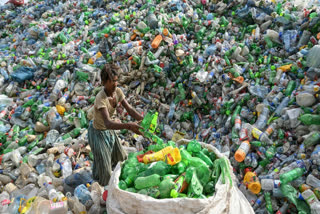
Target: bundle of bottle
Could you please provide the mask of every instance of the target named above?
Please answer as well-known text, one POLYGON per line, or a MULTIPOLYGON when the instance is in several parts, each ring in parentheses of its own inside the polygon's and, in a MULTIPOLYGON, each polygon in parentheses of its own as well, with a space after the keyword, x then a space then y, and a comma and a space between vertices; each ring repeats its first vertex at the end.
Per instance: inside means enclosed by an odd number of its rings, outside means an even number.
POLYGON ((215 190, 215 186, 220 176, 221 167, 228 167, 224 165, 223 159, 216 159, 215 153, 209 152, 207 148, 202 148, 200 142, 193 140, 187 145, 183 145, 178 148, 172 140, 167 143, 158 143, 155 145, 151 145, 146 149, 139 152, 129 154, 129 158, 124 162, 120 177, 119 188, 126 191, 147 195, 156 198, 176 198, 180 197, 201 198, 206 198, 214 195, 215 190))

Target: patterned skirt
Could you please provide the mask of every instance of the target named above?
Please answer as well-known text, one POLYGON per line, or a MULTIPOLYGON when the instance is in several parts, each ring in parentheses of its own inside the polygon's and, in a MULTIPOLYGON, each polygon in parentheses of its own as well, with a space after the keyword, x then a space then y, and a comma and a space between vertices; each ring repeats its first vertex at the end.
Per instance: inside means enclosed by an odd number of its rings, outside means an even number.
POLYGON ((109 180, 111 176, 112 170, 112 166, 117 164, 120 161, 124 161, 127 157, 127 155, 120 143, 120 142, 116 134, 113 130, 98 130, 94 128, 91 121, 88 130, 88 141, 92 151, 94 158, 92 169, 93 179, 98 181, 100 185, 104 186, 108 185, 109 180))

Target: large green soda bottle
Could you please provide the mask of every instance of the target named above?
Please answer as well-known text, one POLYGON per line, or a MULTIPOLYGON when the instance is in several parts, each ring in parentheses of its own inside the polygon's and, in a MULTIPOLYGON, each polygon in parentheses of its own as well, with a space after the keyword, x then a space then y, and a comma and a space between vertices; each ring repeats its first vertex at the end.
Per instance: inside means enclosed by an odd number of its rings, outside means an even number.
POLYGON ((160 176, 158 174, 154 174, 149 176, 144 177, 140 177, 135 180, 134 184, 136 189, 143 189, 155 186, 158 186, 160 183, 160 176))
POLYGON ((286 184, 300 177, 304 174, 305 170, 305 169, 298 167, 300 168, 296 168, 290 171, 280 175, 280 180, 281 184, 286 184))
POLYGON ((185 90, 182 83, 179 83, 178 86, 179 95, 175 98, 174 102, 177 103, 181 101, 185 100, 186 95, 185 90))
POLYGON ((304 114, 300 116, 299 119, 303 124, 308 125, 320 125, 320 115, 308 114, 304 114))

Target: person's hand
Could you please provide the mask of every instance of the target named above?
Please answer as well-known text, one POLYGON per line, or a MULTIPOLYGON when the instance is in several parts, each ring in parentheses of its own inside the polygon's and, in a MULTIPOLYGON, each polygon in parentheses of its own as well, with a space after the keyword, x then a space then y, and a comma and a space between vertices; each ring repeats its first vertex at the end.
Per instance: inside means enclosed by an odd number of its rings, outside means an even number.
POLYGON ((141 131, 139 130, 144 128, 142 127, 136 123, 132 122, 130 122, 129 124, 128 122, 128 127, 129 125, 128 129, 135 133, 139 135, 142 135, 141 131))

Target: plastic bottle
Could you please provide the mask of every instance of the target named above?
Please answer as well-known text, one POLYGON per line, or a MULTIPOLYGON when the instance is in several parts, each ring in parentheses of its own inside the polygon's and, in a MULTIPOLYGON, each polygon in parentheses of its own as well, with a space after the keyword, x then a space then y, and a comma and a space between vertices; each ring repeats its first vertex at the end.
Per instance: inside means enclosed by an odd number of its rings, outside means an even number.
POLYGON ((317 144, 317 143, 320 139, 320 132, 315 132, 313 133, 306 138, 303 142, 306 148, 310 147, 316 144, 317 144))
POLYGON ((268 119, 269 109, 266 107, 264 107, 257 120, 255 124, 256 127, 261 130, 264 129, 264 128, 267 124, 268 119))
POLYGON ((180 152, 178 148, 174 148, 171 146, 170 146, 163 149, 158 152, 152 154, 146 155, 143 158, 143 162, 147 164, 148 163, 161 160, 166 162, 171 165, 175 165, 177 163, 181 161, 181 157, 180 152))
POLYGON ((48 197, 50 200, 55 202, 58 198, 58 194, 54 187, 50 184, 44 183, 44 185, 46 188, 48 193, 48 197))
POLYGON ((305 191, 302 194, 303 199, 307 202, 310 207, 311 211, 311 213, 317 213, 320 206, 320 203, 316 196, 313 192, 313 191, 309 189, 305 191))
POLYGON ((261 185, 257 176, 255 173, 249 171, 249 172, 246 173, 243 180, 244 184, 248 186, 248 188, 252 193, 257 194, 261 191, 261 185))
POLYGON ((86 204, 86 202, 90 201, 88 200, 92 200, 91 197, 90 193, 86 186, 83 184, 79 185, 79 186, 75 188, 74 193, 74 194, 82 204, 86 204))
POLYGON ((4 213, 8 211, 8 206, 10 203, 10 198, 9 194, 5 191, 1 193, 0 196, 0 201, 2 205, 0 208, 0 211, 4 213))
POLYGON ((280 186, 280 180, 266 179, 261 179, 261 189, 263 190, 270 191, 274 189, 275 188, 279 188, 280 186))
POLYGON ((243 141, 238 149, 235 153, 234 158, 237 160, 235 161, 242 162, 245 158, 246 156, 249 151, 250 147, 250 144, 248 140, 244 141, 243 141))
POLYGON ((284 184, 286 184, 302 176, 305 171, 303 168, 297 168, 295 169, 294 169, 288 172, 281 175, 280 176, 280 182, 284 184))
POLYGON ((67 158, 63 161, 62 166, 62 170, 63 178, 66 178, 72 174, 72 164, 69 158, 67 158))
POLYGON ((160 184, 160 176, 156 174, 153 174, 155 175, 151 175, 146 177, 140 177, 135 180, 134 184, 136 189, 144 189, 149 187, 156 186, 160 184))
POLYGON ((306 179, 306 183, 314 188, 319 188, 320 186, 320 180, 316 178, 316 177, 311 174, 309 174, 306 179))

